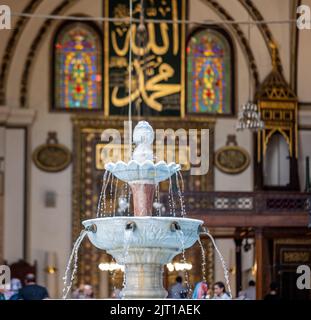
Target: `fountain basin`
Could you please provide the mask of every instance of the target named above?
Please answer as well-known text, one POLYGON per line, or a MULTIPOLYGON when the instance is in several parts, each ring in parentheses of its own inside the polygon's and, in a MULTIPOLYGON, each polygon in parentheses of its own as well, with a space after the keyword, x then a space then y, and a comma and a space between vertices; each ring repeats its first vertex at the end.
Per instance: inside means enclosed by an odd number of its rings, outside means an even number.
POLYGON ((123 249, 125 241, 125 231, 128 223, 133 222, 136 224, 136 229, 132 232, 132 236, 127 239, 129 248, 160 248, 168 248, 176 250, 176 254, 181 252, 181 246, 180 239, 176 232, 171 230, 172 223, 177 222, 180 227, 184 237, 184 249, 191 247, 199 238, 198 228, 203 224, 203 221, 195 219, 172 217, 130 217, 123 216, 121 217, 108 217, 92 219, 83 221, 82 223, 86 228, 96 224, 96 232, 88 231, 88 236, 93 245, 100 249, 108 251, 110 250, 123 249))
POLYGON ((171 217, 126 217, 109 217, 86 220, 82 222, 84 226, 88 231, 88 237, 92 244, 98 248, 106 251, 113 256, 118 264, 125 265, 125 271, 126 285, 123 291, 124 298, 138 299, 149 298, 165 298, 167 293, 163 286, 163 266, 168 263, 178 254, 182 252, 182 248, 186 249, 192 246, 199 239, 199 227, 203 225, 203 221, 194 219, 171 217))
POLYGON ((151 160, 147 160, 141 163, 135 160, 131 160, 130 162, 126 163, 122 161, 119 161, 115 163, 110 163, 106 164, 105 169, 111 172, 114 176, 123 181, 128 182, 144 182, 156 184, 165 180, 169 179, 170 177, 181 169, 180 165, 175 163, 171 163, 167 164, 166 162, 162 161, 155 163, 151 160))

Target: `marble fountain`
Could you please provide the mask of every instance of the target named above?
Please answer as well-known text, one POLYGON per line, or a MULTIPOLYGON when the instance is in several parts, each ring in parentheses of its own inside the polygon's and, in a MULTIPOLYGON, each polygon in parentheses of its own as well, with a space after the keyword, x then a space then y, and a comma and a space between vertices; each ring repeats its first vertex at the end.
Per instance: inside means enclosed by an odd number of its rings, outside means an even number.
MULTIPOLYGON (((166 297, 167 293, 163 286, 163 269, 166 264, 170 263, 176 255, 181 254, 185 262, 184 252, 198 241, 203 251, 202 244, 200 240, 200 234, 207 234, 215 244, 207 229, 203 227, 203 221, 185 217, 185 208, 179 184, 180 165, 175 163, 167 163, 163 161, 155 162, 152 147, 154 139, 154 131, 147 121, 140 121, 134 129, 133 134, 133 142, 136 146, 132 155, 132 159, 127 163, 122 161, 107 164, 103 182, 103 187, 99 200, 97 218, 88 220, 82 222, 84 228, 74 246, 67 268, 64 279, 63 299, 67 297, 70 292, 75 273, 77 269, 78 250, 83 238, 87 235, 91 243, 96 247, 105 251, 113 257, 118 264, 124 266, 124 277, 122 297, 128 299, 139 299, 150 298, 161 299, 166 297), (133 213, 130 215, 103 217, 99 214, 105 204, 105 194, 107 187, 107 177, 112 176, 129 185, 133 199, 133 213), (180 201, 180 215, 175 214, 174 202, 171 198, 169 214, 153 216, 153 207, 155 195, 160 182, 169 180, 171 189, 171 178, 175 174, 180 201), (69 270, 73 263, 73 271, 69 270)), ((228 273, 224 261, 216 246, 217 252, 224 266, 225 276, 230 292, 228 273)))

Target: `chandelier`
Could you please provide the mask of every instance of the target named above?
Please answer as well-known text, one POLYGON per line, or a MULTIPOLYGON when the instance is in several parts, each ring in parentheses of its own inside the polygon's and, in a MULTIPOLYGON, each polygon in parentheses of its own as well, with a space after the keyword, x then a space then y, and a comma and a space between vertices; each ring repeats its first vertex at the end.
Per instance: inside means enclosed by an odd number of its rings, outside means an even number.
POLYGON ((263 121, 261 119, 261 114, 259 110, 258 109, 257 105, 251 102, 247 102, 249 103, 242 105, 242 109, 239 113, 238 117, 238 121, 236 127, 237 130, 241 130, 248 129, 253 130, 255 131, 264 129, 265 126, 263 121))
MULTIPOLYGON (((262 130, 265 126, 263 121, 261 119, 261 115, 257 105, 251 100, 252 95, 251 74, 251 67, 249 66, 248 82, 249 84, 249 99, 247 103, 243 105, 242 106, 240 113, 239 111, 238 120, 236 126, 236 130, 241 131, 245 129, 247 129, 255 131, 262 130)), ((250 21, 250 17, 249 15, 248 34, 248 42, 250 43, 251 38, 250 21)))
POLYGON ((192 269, 192 264, 190 263, 182 263, 174 262, 176 263, 171 263, 167 264, 167 269, 168 267, 169 272, 173 272, 174 270, 179 271, 183 271, 187 270, 188 271, 192 269))
POLYGON ((109 262, 111 263, 100 263, 98 266, 98 268, 102 271, 109 271, 111 272, 121 270, 123 273, 125 268, 124 265, 120 265, 114 262, 109 262))

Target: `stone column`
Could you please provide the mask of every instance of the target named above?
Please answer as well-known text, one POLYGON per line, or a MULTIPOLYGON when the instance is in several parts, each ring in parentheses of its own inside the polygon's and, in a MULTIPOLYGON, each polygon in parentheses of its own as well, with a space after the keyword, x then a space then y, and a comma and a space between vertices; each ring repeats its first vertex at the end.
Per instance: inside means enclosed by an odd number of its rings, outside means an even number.
POLYGON ((160 264, 127 264, 125 269, 126 275, 126 286, 122 292, 125 299, 140 299, 144 298, 151 299, 162 299, 167 297, 167 291, 163 287, 163 266, 160 264))
POLYGON ((268 292, 269 286, 271 279, 269 259, 269 250, 267 240, 264 235, 264 230, 261 228, 255 228, 255 241, 256 263, 257 267, 256 276, 256 296, 257 300, 261 300, 268 292))
POLYGON ((0 265, 5 263, 4 262, 4 257, 3 252, 4 246, 3 248, 4 236, 4 227, 3 229, 4 221, 4 170, 4 165, 5 145, 5 129, 4 127, 0 125, 0 265))
POLYGON ((242 289, 242 239, 238 238, 236 238, 235 240, 234 238, 235 244, 235 252, 236 270, 236 295, 237 297, 239 293, 242 289))
POLYGON ((125 299, 140 299, 144 298, 151 299, 161 299, 166 298, 167 292, 163 286, 163 271, 164 265, 170 262, 180 251, 173 248, 165 248, 161 247, 157 248, 149 248, 139 247, 132 248, 130 247, 125 257, 122 249, 109 250, 109 254, 115 257, 117 263, 125 265, 125 286, 121 293, 125 299))

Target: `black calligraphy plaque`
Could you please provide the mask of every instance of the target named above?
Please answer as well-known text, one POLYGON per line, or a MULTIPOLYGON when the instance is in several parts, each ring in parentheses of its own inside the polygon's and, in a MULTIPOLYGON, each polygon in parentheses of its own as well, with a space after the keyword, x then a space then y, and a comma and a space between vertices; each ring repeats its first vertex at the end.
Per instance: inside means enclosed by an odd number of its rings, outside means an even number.
MULTIPOLYGON (((128 21, 104 22, 105 56, 105 75, 104 79, 105 91, 105 115, 128 115, 130 100, 132 104, 132 114, 146 116, 185 116, 185 45, 186 29, 185 25, 176 22, 186 18, 186 0, 144 0, 144 12, 146 32, 139 32, 138 23, 133 22, 131 28, 128 21), (129 53, 131 47, 133 63, 129 64, 129 53), (132 69, 131 82, 131 91, 129 77, 130 64, 132 69), (158 20, 159 23, 148 21, 148 19, 158 20)), ((130 0, 104 0, 105 9, 103 14, 107 17, 120 18, 128 18, 130 14, 130 0)), ((140 0, 133 0, 133 18, 139 19, 141 11, 140 0)))

